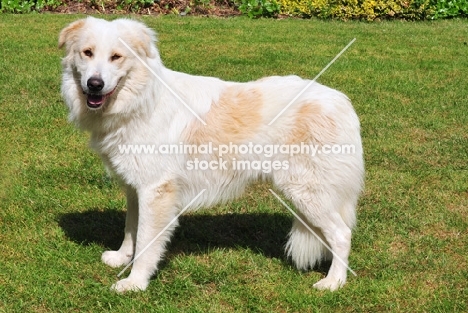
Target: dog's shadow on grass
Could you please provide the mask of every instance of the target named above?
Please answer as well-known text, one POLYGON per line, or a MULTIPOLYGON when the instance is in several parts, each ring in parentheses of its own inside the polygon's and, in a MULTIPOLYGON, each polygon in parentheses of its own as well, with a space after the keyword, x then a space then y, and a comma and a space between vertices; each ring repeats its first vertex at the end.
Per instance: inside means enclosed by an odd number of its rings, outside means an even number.
MULTIPOLYGON (((248 249, 269 257, 280 258, 286 260, 284 253, 284 246, 286 242, 288 233, 292 224, 292 216, 276 213, 255 213, 211 215, 202 213, 182 216, 168 248, 168 257, 177 254, 202 254, 217 248, 248 249)), ((101 245, 105 249, 117 250, 122 242, 125 222, 125 212, 112 209, 91 209, 85 212, 69 213, 59 216, 59 224, 69 239, 82 245, 96 244, 101 245)))

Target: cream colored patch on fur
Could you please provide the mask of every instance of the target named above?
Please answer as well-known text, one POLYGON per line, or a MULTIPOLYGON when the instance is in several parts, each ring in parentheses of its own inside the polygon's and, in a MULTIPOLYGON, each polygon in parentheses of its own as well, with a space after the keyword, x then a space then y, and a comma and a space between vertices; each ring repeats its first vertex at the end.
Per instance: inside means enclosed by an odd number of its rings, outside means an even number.
POLYGON ((151 52, 150 48, 151 40, 149 36, 143 33, 142 33, 140 37, 129 37, 124 39, 128 42, 128 43, 134 50, 138 51, 140 55, 145 55, 149 58, 151 56, 151 52))
POLYGON ((301 106, 295 114, 295 122, 289 137, 288 143, 291 144, 307 143, 322 144, 332 144, 336 142, 337 133, 335 120, 331 117, 324 114, 320 105, 315 103, 309 103, 301 106))
POLYGON ((167 182, 157 188, 156 191, 157 194, 160 195, 167 194, 171 194, 175 193, 175 187, 173 183, 171 182, 167 182))
POLYGON ((254 88, 245 89, 245 87, 237 86, 233 86, 227 88, 221 95, 219 101, 213 104, 210 110, 206 115, 202 117, 206 122, 206 126, 197 120, 187 129, 186 134, 189 143, 198 145, 210 142, 215 146, 221 144, 236 143, 240 143, 253 137, 263 122, 261 113, 262 101, 262 95, 260 91, 254 88))
POLYGON ((168 181, 161 185, 156 188, 154 200, 151 202, 150 206, 157 212, 162 208, 172 207, 175 203, 176 197, 176 187, 174 183, 170 181, 168 181))

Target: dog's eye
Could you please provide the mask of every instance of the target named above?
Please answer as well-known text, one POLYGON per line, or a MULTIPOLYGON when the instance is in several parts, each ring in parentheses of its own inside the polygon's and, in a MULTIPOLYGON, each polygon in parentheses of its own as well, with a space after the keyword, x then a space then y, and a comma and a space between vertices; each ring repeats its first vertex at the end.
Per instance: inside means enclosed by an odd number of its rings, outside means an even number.
POLYGON ((93 55, 92 51, 89 49, 86 50, 85 51, 84 49, 83 54, 88 57, 92 57, 93 55))
POLYGON ((115 54, 111 56, 111 61, 115 61, 121 58, 122 56, 118 54, 115 54))

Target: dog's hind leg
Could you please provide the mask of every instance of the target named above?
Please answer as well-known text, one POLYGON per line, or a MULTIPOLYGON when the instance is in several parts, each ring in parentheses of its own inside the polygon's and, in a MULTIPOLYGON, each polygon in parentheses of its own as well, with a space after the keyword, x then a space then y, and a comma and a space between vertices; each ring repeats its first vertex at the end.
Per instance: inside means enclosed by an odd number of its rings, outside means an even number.
POLYGON ((157 269, 157 266, 165 251, 165 246, 177 224, 176 218, 178 210, 175 184, 170 181, 166 181, 152 187, 148 187, 138 191, 138 226, 135 249, 135 255, 132 269, 130 275, 126 278, 119 281, 112 286, 112 289, 119 292, 145 290, 149 283, 151 277, 157 269))
POLYGON ((331 186, 317 188, 309 185, 295 184, 284 184, 279 186, 287 197, 291 199, 299 212, 300 221, 295 219, 286 248, 287 253, 299 269, 306 269, 315 265, 323 260, 331 258, 332 262, 327 276, 313 286, 318 289, 336 290, 346 282, 349 255, 351 246, 351 229, 354 225, 355 215, 355 201, 340 198, 339 193, 331 186))
POLYGON ((127 209, 124 239, 119 250, 115 251, 106 251, 103 253, 101 258, 104 263, 112 267, 117 267, 121 266, 126 265, 132 260, 134 252, 135 247, 136 237, 138 222, 138 198, 135 189, 127 185, 126 189, 127 205, 127 209))

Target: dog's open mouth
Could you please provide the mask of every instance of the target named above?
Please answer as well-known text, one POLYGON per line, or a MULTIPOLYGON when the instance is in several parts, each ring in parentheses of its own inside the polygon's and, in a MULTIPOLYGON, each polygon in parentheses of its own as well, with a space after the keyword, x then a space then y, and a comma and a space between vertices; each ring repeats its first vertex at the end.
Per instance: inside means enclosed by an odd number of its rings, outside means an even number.
POLYGON ((105 103, 106 99, 112 95, 117 87, 117 85, 112 91, 104 95, 96 94, 86 94, 87 96, 87 106, 92 109, 97 109, 99 108, 105 103))

